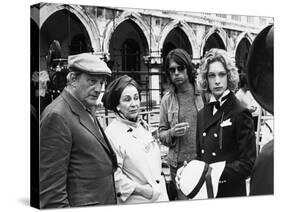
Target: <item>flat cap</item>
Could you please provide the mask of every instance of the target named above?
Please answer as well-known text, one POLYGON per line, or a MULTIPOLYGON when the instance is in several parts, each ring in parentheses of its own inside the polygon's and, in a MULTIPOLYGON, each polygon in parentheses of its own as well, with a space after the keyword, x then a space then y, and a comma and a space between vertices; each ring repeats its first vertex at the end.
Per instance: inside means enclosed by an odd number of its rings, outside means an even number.
POLYGON ((89 74, 100 75, 104 74, 105 75, 111 76, 111 71, 108 67, 107 64, 96 56, 90 53, 82 53, 80 54, 72 55, 68 57, 68 68, 72 71, 78 71, 83 72, 89 74))

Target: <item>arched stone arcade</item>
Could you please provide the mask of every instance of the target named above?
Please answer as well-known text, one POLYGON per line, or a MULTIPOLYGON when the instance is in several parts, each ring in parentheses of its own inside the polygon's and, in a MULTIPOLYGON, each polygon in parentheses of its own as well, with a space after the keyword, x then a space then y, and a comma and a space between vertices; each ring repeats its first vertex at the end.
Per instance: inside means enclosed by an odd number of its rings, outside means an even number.
POLYGON ((203 57, 206 51, 207 51, 212 48, 221 48, 227 50, 229 49, 228 43, 228 38, 226 32, 222 29, 217 27, 213 27, 208 31, 207 31, 205 36, 203 38, 200 47, 200 56, 203 57))
POLYGON ((61 10, 66 10, 75 15, 82 24, 86 31, 90 39, 91 46, 92 46, 94 50, 98 52, 101 51, 100 33, 97 25, 93 19, 91 19, 84 9, 81 6, 77 5, 56 4, 49 3, 51 4, 46 4, 41 8, 40 9, 40 29, 49 17, 53 14, 61 10))

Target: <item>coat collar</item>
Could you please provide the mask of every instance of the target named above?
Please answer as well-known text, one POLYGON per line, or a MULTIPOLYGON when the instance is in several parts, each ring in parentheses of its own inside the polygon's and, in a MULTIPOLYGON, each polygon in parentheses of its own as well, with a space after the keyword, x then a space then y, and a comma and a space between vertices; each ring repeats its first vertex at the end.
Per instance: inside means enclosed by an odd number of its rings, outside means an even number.
POLYGON ((90 113, 86 111, 85 107, 80 103, 82 102, 77 101, 77 99, 65 89, 64 89, 61 95, 62 95, 62 98, 67 102, 71 109, 71 111, 79 117, 79 120, 81 124, 82 125, 90 132, 91 132, 102 145, 106 150, 110 152, 110 150, 105 140, 107 138, 102 138, 99 127, 97 122, 96 117, 93 116, 93 120, 91 119, 90 114, 90 113), (96 123, 93 122, 96 121, 96 123))
POLYGON ((218 100, 216 100, 213 94, 210 96, 209 104, 210 103, 218 101, 220 102, 220 104, 221 106, 224 102, 222 99, 230 93, 230 91, 228 88, 218 100))
POLYGON ((132 127, 133 128, 137 128, 141 125, 147 130, 149 131, 149 127, 147 123, 139 116, 137 117, 137 121, 135 122, 130 121, 120 116, 120 115, 116 113, 116 119, 122 123, 124 123, 124 125, 128 126, 128 130, 129 129, 132 127))
POLYGON ((207 104, 205 107, 204 112, 204 124, 203 131, 207 130, 208 128, 222 119, 222 118, 225 119, 231 115, 234 110, 233 109, 234 105, 236 104, 236 100, 234 95, 233 92, 230 92, 228 97, 220 109, 213 115, 213 107, 211 104, 207 104))

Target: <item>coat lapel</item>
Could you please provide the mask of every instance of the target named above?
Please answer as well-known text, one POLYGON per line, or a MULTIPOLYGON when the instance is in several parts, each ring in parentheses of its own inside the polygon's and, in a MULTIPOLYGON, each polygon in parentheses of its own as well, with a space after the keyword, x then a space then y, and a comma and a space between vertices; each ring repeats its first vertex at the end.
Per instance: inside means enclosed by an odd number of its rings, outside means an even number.
POLYGON ((229 117, 233 107, 235 103, 235 97, 233 93, 231 92, 229 95, 228 99, 227 99, 219 110, 213 115, 213 106, 209 104, 205 106, 206 108, 204 111, 204 115, 205 119, 204 120, 204 124, 203 131, 205 131, 211 126, 219 121, 221 121, 222 115, 224 120, 228 118, 226 117, 229 117))
POLYGON ((102 144, 103 147, 109 152, 111 151, 106 143, 104 138, 103 138, 97 125, 90 117, 90 115, 76 99, 70 94, 66 91, 64 90, 62 94, 62 96, 68 103, 69 104, 72 111, 74 113, 79 117, 79 120, 82 126, 83 126, 96 137, 97 141, 102 144))
POLYGON ((114 166, 117 168, 118 167, 116 154, 115 154, 114 150, 113 150, 111 145, 105 133, 98 120, 97 119, 97 123, 100 130, 104 138, 104 140, 106 143, 112 157, 114 166))
POLYGON ((203 120, 203 131, 204 131, 214 122, 214 118, 212 114, 213 112, 213 108, 211 104, 207 104, 206 106, 205 104, 203 115, 204 119, 203 120))

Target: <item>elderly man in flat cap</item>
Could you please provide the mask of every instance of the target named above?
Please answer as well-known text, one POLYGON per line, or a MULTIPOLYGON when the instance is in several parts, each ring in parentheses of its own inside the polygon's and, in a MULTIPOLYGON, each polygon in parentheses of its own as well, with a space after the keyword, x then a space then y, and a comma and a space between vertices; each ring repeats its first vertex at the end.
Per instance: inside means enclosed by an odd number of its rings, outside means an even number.
POLYGON ((106 80, 106 76, 112 73, 105 63, 95 56, 89 53, 76 54, 78 55, 69 56, 68 60, 69 72, 67 76, 67 85, 63 91, 44 111, 41 118, 40 129, 40 208, 54 208, 84 206, 103 204, 116 204, 116 199, 114 181, 114 172, 117 166, 116 156, 101 127, 97 119, 92 111, 100 94, 102 86, 106 80))

